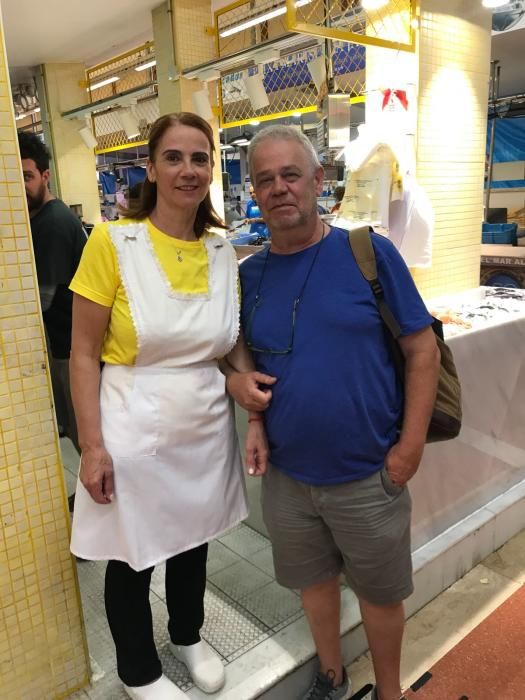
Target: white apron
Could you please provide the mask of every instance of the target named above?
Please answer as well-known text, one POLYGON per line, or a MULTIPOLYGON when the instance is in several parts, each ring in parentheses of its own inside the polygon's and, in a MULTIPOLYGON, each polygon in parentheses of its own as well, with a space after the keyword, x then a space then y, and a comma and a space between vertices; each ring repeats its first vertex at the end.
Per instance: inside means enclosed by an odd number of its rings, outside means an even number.
POLYGON ((220 236, 204 238, 208 256, 208 294, 185 294, 174 291, 155 254, 145 224, 110 226, 109 231, 117 251, 119 265, 138 341, 136 366, 106 365, 102 372, 100 396, 102 433, 105 445, 113 460, 116 497, 111 504, 101 505, 94 502, 78 480, 73 521, 71 551, 79 557, 95 560, 115 559, 127 562, 134 570, 142 570, 210 540, 240 522, 247 514, 246 496, 232 404, 225 391, 225 379, 218 367, 216 358, 224 356, 235 344, 238 333, 238 268, 233 248, 220 236))

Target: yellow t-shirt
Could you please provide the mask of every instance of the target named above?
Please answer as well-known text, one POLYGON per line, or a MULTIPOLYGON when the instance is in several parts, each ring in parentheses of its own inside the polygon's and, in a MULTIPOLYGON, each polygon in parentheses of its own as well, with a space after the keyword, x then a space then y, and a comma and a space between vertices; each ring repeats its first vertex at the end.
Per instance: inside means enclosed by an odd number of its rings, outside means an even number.
MULTIPOLYGON (((103 344, 101 359, 109 364, 134 365, 137 353, 137 339, 130 312, 128 301, 121 278, 116 251, 108 231, 108 226, 123 225, 137 222, 127 219, 105 223, 95 226, 85 246, 79 266, 70 286, 72 291, 103 306, 111 308, 111 317, 103 344)), ((206 248, 202 238, 196 241, 187 241, 175 238, 162 232, 147 219, 144 222, 147 226, 155 254, 173 288, 177 291, 189 294, 202 294, 208 292, 208 260, 206 248), (180 257, 185 264, 181 264, 180 257)))

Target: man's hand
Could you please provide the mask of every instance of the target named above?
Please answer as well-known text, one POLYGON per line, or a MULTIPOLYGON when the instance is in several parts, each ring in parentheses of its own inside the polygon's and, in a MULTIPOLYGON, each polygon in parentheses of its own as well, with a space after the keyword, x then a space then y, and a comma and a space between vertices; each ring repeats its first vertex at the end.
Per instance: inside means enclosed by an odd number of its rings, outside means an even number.
POLYGON ((264 424, 261 420, 249 422, 245 445, 246 455, 245 459, 247 471, 250 476, 262 476, 267 470, 269 452, 264 424))
POLYGON ((241 407, 248 411, 264 411, 268 406, 272 397, 272 393, 269 388, 277 381, 276 378, 256 371, 249 372, 233 372, 226 377, 226 387, 228 392, 241 407))
POLYGON ((81 482, 95 502, 101 504, 108 504, 112 502, 114 495, 113 464, 111 456, 104 447, 82 449, 79 477, 81 482))
POLYGON ((419 466, 423 453, 424 443, 419 447, 405 447, 401 441, 392 446, 385 458, 385 468, 393 484, 400 487, 404 486, 415 474, 419 466))

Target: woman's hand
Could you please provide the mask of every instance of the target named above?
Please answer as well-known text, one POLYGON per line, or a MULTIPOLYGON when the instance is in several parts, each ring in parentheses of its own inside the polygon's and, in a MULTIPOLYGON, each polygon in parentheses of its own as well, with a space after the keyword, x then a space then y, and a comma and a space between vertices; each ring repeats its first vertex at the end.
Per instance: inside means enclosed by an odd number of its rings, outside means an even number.
POLYGON ((114 495, 113 464, 111 456, 103 446, 102 447, 82 449, 79 477, 81 482, 89 493, 93 500, 99 504, 108 504, 112 502, 114 495))
POLYGON ((272 397, 272 393, 269 387, 277 381, 276 378, 256 371, 249 372, 233 372, 228 375, 226 379, 226 388, 228 392, 241 407, 248 411, 264 411, 268 406, 272 397))
POLYGON ((246 457, 245 461, 248 474, 251 476, 262 476, 267 470, 269 450, 263 420, 253 420, 248 423, 248 429, 245 443, 246 457))

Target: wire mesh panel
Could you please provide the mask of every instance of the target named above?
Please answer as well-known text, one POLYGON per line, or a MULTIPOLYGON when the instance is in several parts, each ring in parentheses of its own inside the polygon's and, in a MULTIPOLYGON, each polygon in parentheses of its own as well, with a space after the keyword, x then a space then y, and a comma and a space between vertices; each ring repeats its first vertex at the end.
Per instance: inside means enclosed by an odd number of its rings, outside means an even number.
MULTIPOLYGON (((320 63, 325 64, 324 46, 318 44, 300 51, 288 53, 279 60, 223 75, 220 85, 221 109, 221 126, 231 126, 257 119, 275 118, 288 115, 295 112, 312 111, 318 107, 327 90, 326 77, 319 79, 317 67, 313 65, 320 63), (250 82, 257 87, 257 76, 260 80, 255 96, 250 88, 250 82)), ((365 88, 365 47, 347 42, 331 42, 332 47, 331 66, 335 89, 351 96, 363 95, 365 88)))
POLYGON ((415 50, 415 39, 413 23, 416 11, 416 0, 389 0, 385 2, 378 0, 337 0, 333 2, 325 0, 310 0, 304 1, 286 0, 287 12, 287 25, 289 30, 339 40, 413 51, 415 50))
POLYGON ((221 122, 223 126, 230 126, 256 119, 274 118, 296 112, 312 111, 316 109, 319 99, 319 94, 307 64, 322 54, 322 49, 319 45, 311 48, 287 54, 278 60, 262 65, 256 65, 241 71, 233 71, 223 76, 220 82, 221 98, 221 122))
POLYGON ((283 0, 239 0, 215 12, 215 25, 217 40, 217 53, 220 58, 253 47, 270 40, 278 38, 288 33, 285 20, 286 8, 283 0))
POLYGON ((155 57, 154 46, 151 41, 133 50, 118 56, 111 60, 88 69, 86 75, 88 83, 87 87, 90 101, 94 102, 103 99, 107 99, 131 89, 138 88, 153 81, 156 77, 154 61, 155 57))
POLYGON ((93 129, 97 144, 95 151, 99 153, 110 150, 124 149, 134 144, 147 142, 152 123, 160 116, 158 98, 154 96, 137 102, 130 110, 137 125, 137 135, 131 138, 126 133, 121 108, 113 108, 93 113, 93 129))

